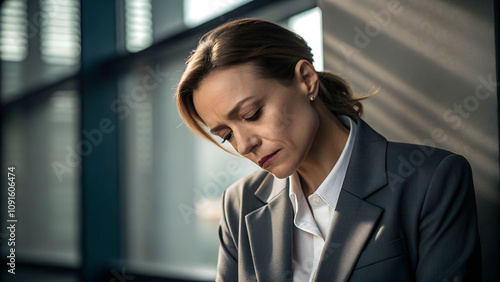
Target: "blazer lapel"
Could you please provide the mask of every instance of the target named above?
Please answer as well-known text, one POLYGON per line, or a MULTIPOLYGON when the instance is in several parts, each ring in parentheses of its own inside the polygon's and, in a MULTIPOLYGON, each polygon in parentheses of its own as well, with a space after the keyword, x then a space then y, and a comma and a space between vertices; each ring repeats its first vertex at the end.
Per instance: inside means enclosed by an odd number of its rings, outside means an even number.
POLYGON ((316 274, 313 281, 347 281, 365 244, 371 235, 383 209, 363 200, 368 196, 387 184, 386 161, 387 140, 372 129, 358 117, 350 117, 357 123, 356 132, 356 138, 343 185, 335 211, 316 274))
POLYGON ((365 243, 370 237, 378 219, 382 211, 382 209, 366 202, 351 194, 343 190, 340 195, 338 203, 330 229, 329 234, 324 247, 314 281, 346 281, 351 273, 358 258, 363 249, 365 243))
POLYGON ((260 281, 291 281, 292 275, 292 261, 293 231, 292 227, 293 221, 293 209, 288 194, 288 183, 287 179, 275 179, 271 177, 272 184, 266 182, 256 191, 256 196, 264 202, 270 201, 262 207, 245 216, 251 251, 257 278, 260 281))

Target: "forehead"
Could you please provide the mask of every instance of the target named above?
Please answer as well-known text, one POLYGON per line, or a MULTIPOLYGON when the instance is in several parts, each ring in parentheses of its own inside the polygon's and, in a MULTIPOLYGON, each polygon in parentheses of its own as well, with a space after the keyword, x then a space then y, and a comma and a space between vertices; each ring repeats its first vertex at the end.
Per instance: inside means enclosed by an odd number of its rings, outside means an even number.
POLYGON ((209 127, 213 120, 222 118, 226 114, 240 101, 249 97, 257 97, 262 94, 261 89, 266 80, 257 78, 255 74, 255 68, 250 64, 243 64, 214 71, 202 80, 200 86, 193 93, 193 103, 198 114, 209 127))

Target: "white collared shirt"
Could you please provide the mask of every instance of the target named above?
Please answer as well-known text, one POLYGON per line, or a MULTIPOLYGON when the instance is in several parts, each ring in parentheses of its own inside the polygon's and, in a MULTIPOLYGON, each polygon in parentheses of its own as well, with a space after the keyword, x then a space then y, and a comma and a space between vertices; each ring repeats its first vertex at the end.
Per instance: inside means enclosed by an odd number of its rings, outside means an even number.
POLYGON ((289 177, 290 188, 289 195, 294 211, 293 258, 293 281, 311 281, 316 271, 333 216, 344 180, 352 151, 355 138, 355 130, 356 124, 353 120, 346 116, 340 116, 339 119, 350 131, 348 139, 338 160, 328 175, 313 194, 308 197, 309 202, 313 211, 310 210, 302 190, 298 173, 296 172, 289 177))

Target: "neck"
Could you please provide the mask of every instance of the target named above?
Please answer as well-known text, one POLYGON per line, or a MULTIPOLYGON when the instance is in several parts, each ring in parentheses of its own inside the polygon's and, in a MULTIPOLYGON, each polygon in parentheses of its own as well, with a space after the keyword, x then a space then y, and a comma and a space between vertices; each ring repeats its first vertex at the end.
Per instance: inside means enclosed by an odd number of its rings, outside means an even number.
POLYGON ((314 140, 307 156, 300 166, 298 170, 301 179, 301 183, 304 195, 307 197, 315 192, 319 186, 329 174, 337 162, 347 142, 349 134, 349 130, 339 121, 337 117, 330 113, 328 109, 321 104, 317 106, 320 119, 319 126, 315 136, 314 140))

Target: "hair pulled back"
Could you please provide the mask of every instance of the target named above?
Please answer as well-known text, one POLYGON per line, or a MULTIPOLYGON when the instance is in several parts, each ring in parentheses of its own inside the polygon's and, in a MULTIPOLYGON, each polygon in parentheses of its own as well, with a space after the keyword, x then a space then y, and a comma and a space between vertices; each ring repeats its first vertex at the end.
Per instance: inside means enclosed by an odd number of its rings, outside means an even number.
MULTIPOLYGON (((205 34, 200 40, 197 47, 191 54, 186 63, 186 68, 178 84, 176 95, 177 107, 181 117, 190 129, 201 136, 219 145, 203 127, 203 122, 196 111, 193 102, 193 92, 197 89, 204 78, 214 71, 225 68, 245 63, 251 63, 256 69, 256 75, 262 78, 273 78, 287 86, 293 82, 295 66, 299 60, 304 59, 313 64, 313 56, 310 48, 302 37, 276 24, 258 19, 242 19, 229 22, 220 26, 205 34)), ((352 115, 361 116, 363 108, 360 102, 364 98, 355 98, 352 90, 349 84, 339 76, 329 72, 318 72, 319 80, 319 97, 331 112, 336 115, 352 115)))

